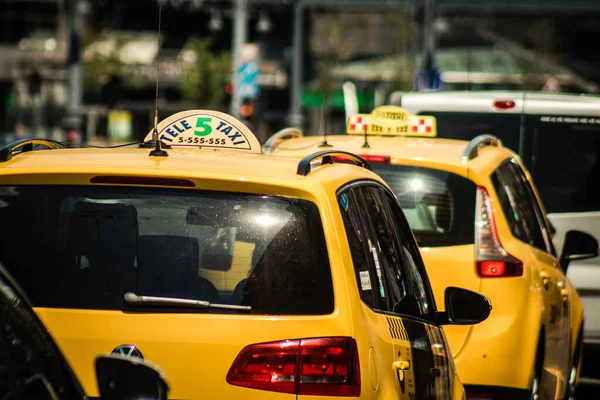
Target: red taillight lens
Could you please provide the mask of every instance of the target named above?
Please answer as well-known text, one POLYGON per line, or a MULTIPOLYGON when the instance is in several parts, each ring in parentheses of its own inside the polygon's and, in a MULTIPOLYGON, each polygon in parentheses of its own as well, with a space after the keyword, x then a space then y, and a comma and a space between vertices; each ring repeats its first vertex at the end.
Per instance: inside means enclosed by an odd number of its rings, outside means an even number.
POLYGON ((493 108, 502 109, 511 109, 515 107, 515 102, 511 100, 495 100, 493 106, 495 107, 493 108))
POLYGON ((499 261, 495 260, 487 261, 478 261, 477 266, 478 272, 481 277, 498 277, 521 276, 523 275, 523 267, 521 262, 515 259, 511 261, 499 261))
MULTIPOLYGON (((380 155, 358 155, 363 159, 368 162, 375 163, 390 163, 390 156, 380 155)), ((342 162, 353 163, 353 162, 345 157, 341 156, 332 156, 332 159, 337 162, 342 162)))
POLYGON ((253 345, 245 347, 236 358, 230 369, 226 379, 229 384, 251 388, 285 393, 309 395, 358 397, 360 393, 360 373, 357 348, 355 340, 351 338, 339 337, 280 341, 253 345))
POLYGON ((380 155, 358 155, 363 159, 368 162, 377 163, 390 163, 390 156, 380 155))
POLYGON ((523 275, 523 267, 521 262, 506 252, 500 242, 497 232, 490 196, 484 187, 477 187, 476 210, 476 228, 475 240, 477 272, 480 277, 514 277, 523 275))

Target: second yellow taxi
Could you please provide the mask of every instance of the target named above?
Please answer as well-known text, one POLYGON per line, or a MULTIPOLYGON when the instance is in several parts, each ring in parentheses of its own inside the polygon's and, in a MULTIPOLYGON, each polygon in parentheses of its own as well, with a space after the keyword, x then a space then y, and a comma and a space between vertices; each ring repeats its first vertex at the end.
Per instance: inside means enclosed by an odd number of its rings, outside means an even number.
POLYGON ((416 237, 438 302, 443 299, 445 286, 452 285, 465 287, 490 297, 494 308, 488 320, 475 326, 449 326, 444 328, 461 378, 470 399, 551 399, 574 398, 581 361, 583 314, 580 299, 566 276, 569 261, 598 256, 598 242, 581 231, 569 231, 563 250, 559 254, 553 246, 549 227, 542 204, 530 175, 517 155, 491 135, 483 135, 469 141, 436 138, 436 119, 430 116, 414 116, 397 106, 382 106, 367 114, 354 115, 349 118, 347 135, 306 136, 291 127, 274 135, 264 145, 266 153, 300 158, 317 150, 332 149, 352 152, 369 161, 374 171, 386 181, 397 197, 416 237))

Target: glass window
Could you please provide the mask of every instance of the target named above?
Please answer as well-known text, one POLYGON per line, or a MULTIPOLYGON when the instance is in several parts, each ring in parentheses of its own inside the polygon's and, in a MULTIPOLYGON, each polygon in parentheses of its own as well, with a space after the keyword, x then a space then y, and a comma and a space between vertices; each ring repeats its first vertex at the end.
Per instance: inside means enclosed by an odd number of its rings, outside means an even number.
POLYGON ((507 220, 513 235, 520 240, 544 251, 551 252, 547 245, 547 239, 540 223, 538 215, 540 211, 536 211, 537 205, 533 199, 525 179, 523 178, 521 169, 515 162, 511 160, 500 166, 492 175, 492 181, 500 201, 505 216, 507 220))
POLYGON ((360 296, 363 302, 373 309, 391 311, 391 306, 388 297, 381 270, 381 257, 377 247, 376 239, 365 211, 362 186, 355 186, 341 192, 338 196, 346 233, 356 275, 360 296))
POLYGON ((389 216, 389 221, 392 221, 394 226, 394 232, 401 247, 401 251, 402 259, 407 271, 406 276, 410 293, 413 295, 419 307, 419 312, 423 317, 430 316, 435 308, 429 282, 425 268, 419 251, 417 245, 412 238, 410 228, 397 202, 392 196, 386 193, 385 199, 389 216))
MULTIPOLYGON (((320 215, 316 206, 305 200, 262 195, 118 187, 98 187, 22 186, 0 188, 0 229, 12 232, 0 241, 0 260, 30 295, 35 306, 86 309, 124 309, 124 293, 131 292, 141 295, 185 298, 219 303, 250 306, 255 314, 325 314, 333 311, 333 292, 331 274, 320 215)), ((247 312, 211 308, 210 310, 189 309, 185 312, 247 312)), ((162 308, 157 311, 184 312, 181 308, 162 308)))
POLYGON ((521 121, 521 114, 479 113, 427 111, 420 111, 419 115, 431 115, 436 117, 437 121, 438 137, 465 140, 469 141, 479 135, 484 134, 490 134, 496 136, 502 140, 504 145, 510 148, 515 152, 519 152, 519 141, 521 121))
POLYGON ((375 172, 382 177, 391 188, 398 200, 420 247, 454 246, 474 243, 476 185, 468 179, 448 172, 425 168, 408 166, 373 163, 372 167, 375 172))
POLYGON ((346 228, 361 297, 365 303, 374 309, 419 317, 426 317, 430 311, 426 283, 416 265, 421 259, 414 243, 412 248, 408 245, 413 240, 407 225, 403 227, 398 224, 397 215, 393 213, 392 207, 398 209, 398 205, 383 188, 373 185, 355 186, 341 193, 339 199, 346 228))
POLYGON ((595 211, 600 210, 600 145, 600 118, 586 117, 527 116, 527 134, 533 137, 530 171, 546 210, 548 213, 595 211))

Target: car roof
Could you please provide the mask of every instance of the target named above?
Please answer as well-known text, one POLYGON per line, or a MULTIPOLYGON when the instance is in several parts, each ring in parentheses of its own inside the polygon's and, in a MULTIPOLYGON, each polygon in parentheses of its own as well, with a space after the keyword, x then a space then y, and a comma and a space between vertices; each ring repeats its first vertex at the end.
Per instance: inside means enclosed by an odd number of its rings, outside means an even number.
MULTIPOLYGON (((0 176, 15 175, 55 175, 50 179, 55 183, 62 175, 99 176, 97 175, 160 177, 197 179, 206 178, 215 181, 223 181, 265 184, 272 186, 315 188, 324 184, 340 186, 352 179, 374 179, 382 182, 380 178, 366 168, 345 164, 336 164, 333 170, 329 164, 319 169, 307 164, 306 160, 296 160, 285 157, 269 157, 262 153, 260 144, 252 132, 238 120, 226 114, 209 110, 190 110, 169 116, 148 133, 143 146, 68 148, 50 140, 38 139, 21 140, 0 149, 0 176), (156 155, 153 151, 156 142, 151 142, 154 132, 162 143, 172 142, 170 147, 164 146, 165 156, 156 155), (205 128, 210 132, 202 132, 201 128, 207 120, 212 118, 212 127, 205 128), (206 141, 202 148, 197 144, 186 144, 202 137, 206 141), (208 145, 209 137, 213 146, 208 145), (320 172, 327 169, 327 173, 320 172)), ((22 183, 22 178, 4 178, 5 182, 22 183)), ((322 157, 316 157, 315 163, 319 162, 322 157)))
MULTIPOLYGON (((334 149, 352 152, 365 157, 369 155, 390 156, 392 164, 412 165, 445 170, 461 175, 466 176, 470 165, 461 158, 470 141, 439 138, 368 136, 368 148, 363 147, 365 142, 364 137, 357 135, 343 135, 327 135, 326 142, 334 149)), ((306 136, 308 137, 290 139, 280 142, 272 149, 272 154, 300 157, 319 149, 324 140, 324 136, 306 136)), ((501 160, 515 156, 514 152, 505 147, 490 146, 481 151, 481 155, 490 158, 488 165, 495 167, 501 160)))

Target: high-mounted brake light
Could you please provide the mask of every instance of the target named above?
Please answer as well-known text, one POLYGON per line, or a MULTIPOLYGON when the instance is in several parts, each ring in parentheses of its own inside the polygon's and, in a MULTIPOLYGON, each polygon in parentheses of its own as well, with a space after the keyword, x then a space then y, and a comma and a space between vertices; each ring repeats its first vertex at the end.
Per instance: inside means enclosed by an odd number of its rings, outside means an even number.
POLYGON ((495 100, 493 104, 494 108, 506 110, 507 109, 511 109, 515 107, 515 102, 511 100, 495 100))
POLYGON ((475 241, 477 274, 482 277, 514 277, 523 275, 523 267, 522 262, 509 254, 505 251, 501 244, 498 236, 490 197, 487 191, 484 187, 477 187, 475 241))
POLYGON ((390 156, 382 155, 361 155, 359 156, 365 160, 365 161, 373 163, 390 163, 390 156))
MULTIPOLYGON (((361 158, 370 163, 390 163, 391 158, 390 156, 380 155, 359 155, 361 158)), ((332 156, 332 159, 337 162, 344 163, 353 163, 352 161, 347 158, 343 156, 332 156)))
POLYGON ((281 341, 251 345, 244 348, 235 359, 226 377, 227 382, 232 385, 256 389, 302 395, 358 397, 361 391, 360 380, 360 371, 356 341, 347 337, 328 337, 281 341))

